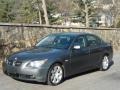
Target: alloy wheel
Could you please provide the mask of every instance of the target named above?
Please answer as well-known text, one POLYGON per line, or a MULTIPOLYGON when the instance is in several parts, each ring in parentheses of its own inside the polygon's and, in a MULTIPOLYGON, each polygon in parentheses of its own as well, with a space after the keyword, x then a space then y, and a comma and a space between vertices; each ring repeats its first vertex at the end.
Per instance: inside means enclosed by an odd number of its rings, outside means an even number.
POLYGON ((109 67, 109 60, 108 56, 104 56, 102 63, 102 68, 103 70, 107 70, 109 67))
POLYGON ((48 79, 49 77, 48 81, 49 83, 47 84, 53 85, 57 85, 62 81, 63 77, 63 68, 60 66, 62 65, 57 64, 53 65, 53 66, 50 70, 49 75, 48 79))

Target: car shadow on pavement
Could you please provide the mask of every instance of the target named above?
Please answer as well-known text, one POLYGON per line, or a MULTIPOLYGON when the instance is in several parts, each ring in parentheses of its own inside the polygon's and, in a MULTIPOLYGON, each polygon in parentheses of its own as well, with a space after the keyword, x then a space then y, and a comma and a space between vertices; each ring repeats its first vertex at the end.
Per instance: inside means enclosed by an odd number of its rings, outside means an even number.
POLYGON ((21 80, 13 78, 15 80, 26 83, 33 84, 46 85, 48 84, 42 82, 32 81, 21 80))

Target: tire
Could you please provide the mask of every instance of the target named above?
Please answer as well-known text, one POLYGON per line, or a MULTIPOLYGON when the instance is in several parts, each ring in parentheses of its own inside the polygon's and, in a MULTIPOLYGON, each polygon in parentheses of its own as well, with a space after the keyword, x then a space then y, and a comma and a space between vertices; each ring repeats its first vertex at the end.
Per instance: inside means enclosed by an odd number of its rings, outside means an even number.
POLYGON ((53 64, 49 70, 48 72, 47 83, 49 85, 55 86, 61 83, 63 79, 64 73, 63 68, 60 64, 56 63, 57 64, 53 64))
POLYGON ((2 70, 5 75, 8 75, 7 71, 4 67, 4 63, 2 63, 2 70))
POLYGON ((101 68, 100 69, 101 71, 105 71, 108 70, 110 65, 110 61, 108 56, 104 56, 102 60, 101 68))

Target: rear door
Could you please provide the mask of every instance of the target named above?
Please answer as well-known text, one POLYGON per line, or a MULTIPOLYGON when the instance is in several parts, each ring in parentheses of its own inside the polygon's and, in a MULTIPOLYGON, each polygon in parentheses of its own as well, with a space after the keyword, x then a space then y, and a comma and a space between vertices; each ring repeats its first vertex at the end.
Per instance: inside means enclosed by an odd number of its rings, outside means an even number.
POLYGON ((90 50, 90 58, 91 66, 98 66, 96 65, 100 64, 101 55, 102 51, 101 45, 101 41, 97 36, 93 35, 86 35, 87 42, 87 46, 90 50))

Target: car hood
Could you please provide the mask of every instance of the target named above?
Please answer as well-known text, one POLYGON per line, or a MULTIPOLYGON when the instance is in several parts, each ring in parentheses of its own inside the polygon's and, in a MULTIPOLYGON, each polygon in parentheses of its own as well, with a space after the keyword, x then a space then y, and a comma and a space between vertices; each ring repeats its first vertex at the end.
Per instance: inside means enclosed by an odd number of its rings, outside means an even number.
POLYGON ((16 60, 14 59, 21 60, 39 60, 48 59, 52 59, 53 58, 54 59, 66 54, 66 51, 68 51, 63 49, 59 49, 45 48, 33 48, 31 49, 25 50, 18 52, 15 53, 8 58, 11 60, 16 60))

